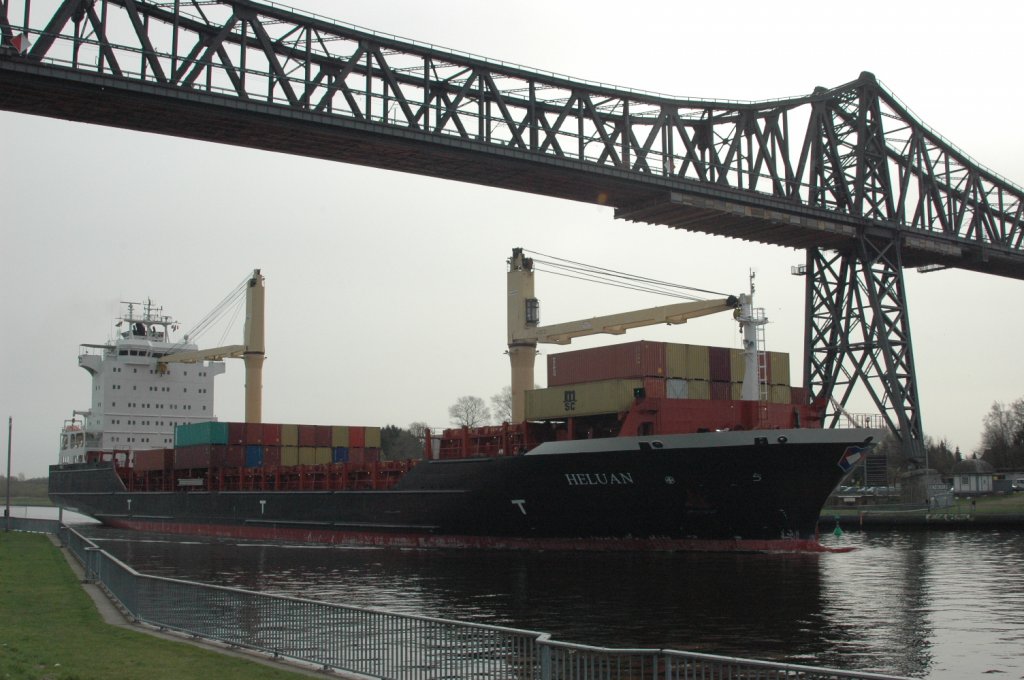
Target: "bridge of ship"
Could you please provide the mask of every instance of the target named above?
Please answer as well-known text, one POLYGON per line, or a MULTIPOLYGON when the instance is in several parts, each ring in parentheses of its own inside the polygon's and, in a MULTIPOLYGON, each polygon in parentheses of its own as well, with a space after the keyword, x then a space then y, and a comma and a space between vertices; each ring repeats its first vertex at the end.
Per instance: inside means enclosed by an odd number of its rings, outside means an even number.
POLYGON ((903 276, 904 267, 952 267, 1024 279, 1023 189, 976 163, 920 121, 869 73, 836 88, 817 88, 806 96, 759 102, 703 101, 614 87, 481 58, 370 31, 282 7, 243 0, 5 0, 0 3, 0 109, 230 144, 408 172, 610 206, 619 218, 806 250, 806 304, 804 382, 813 396, 831 397, 828 421, 835 426, 856 389, 864 389, 911 456, 920 454, 923 437, 903 276))

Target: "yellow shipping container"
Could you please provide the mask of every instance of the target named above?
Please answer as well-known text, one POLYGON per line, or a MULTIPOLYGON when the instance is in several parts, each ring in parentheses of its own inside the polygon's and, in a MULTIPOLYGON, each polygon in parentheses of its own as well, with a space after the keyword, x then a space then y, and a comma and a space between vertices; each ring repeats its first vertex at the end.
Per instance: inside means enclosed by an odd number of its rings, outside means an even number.
POLYGON ((746 369, 746 358, 742 349, 730 348, 730 374, 733 381, 742 381, 744 377, 746 369))
POLYGON ((282 446, 281 451, 281 466, 293 466, 298 465, 299 455, 299 449, 295 446, 282 446))
POLYGON ((298 425, 294 424, 282 424, 281 429, 281 442, 282 446, 298 446, 298 425))
POLYGON ((332 447, 316 447, 314 451, 314 463, 318 465, 328 464, 332 463, 332 447))
POLYGON ((742 388, 743 382, 731 382, 731 398, 734 400, 738 400, 742 399, 742 388))
POLYGON ((696 380, 688 380, 674 378, 666 380, 666 399, 710 399, 710 384, 708 381, 696 380))
POLYGON ((708 347, 699 345, 676 344, 668 343, 666 347, 666 371, 667 377, 706 381, 710 379, 710 368, 708 347))
POLYGON ((790 374, 790 362, 788 353, 774 352, 769 352, 771 384, 789 386, 791 385, 790 374))
POLYGON ((365 427, 365 448, 381 448, 381 431, 379 427, 365 427))
POLYGON ((691 399, 710 400, 710 382, 706 380, 687 380, 687 398, 691 399))
POLYGON ((790 386, 786 385, 771 385, 769 388, 769 400, 771 403, 782 404, 788 404, 792 402, 792 391, 790 386))
POLYGON ((298 463, 301 465, 312 465, 316 464, 316 447, 299 447, 298 452, 298 463))
POLYGON ((636 379, 618 379, 531 390, 526 392, 525 415, 528 420, 552 419, 620 412, 628 409, 634 401, 634 390, 643 386, 643 381, 636 379))
POLYGON ((332 447, 349 447, 349 428, 346 426, 332 426, 332 441, 331 443, 332 447))

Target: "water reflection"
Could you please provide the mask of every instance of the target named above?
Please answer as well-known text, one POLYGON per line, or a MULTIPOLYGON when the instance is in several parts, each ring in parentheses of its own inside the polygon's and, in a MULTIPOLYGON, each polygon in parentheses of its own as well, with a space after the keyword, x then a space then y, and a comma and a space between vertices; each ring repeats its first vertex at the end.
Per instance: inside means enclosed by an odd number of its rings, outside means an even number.
POLYGON ((1024 664, 1019 657, 1024 635, 1024 532, 910 533, 851 533, 829 540, 857 547, 850 553, 807 555, 525 553, 519 552, 368 549, 248 544, 220 541, 180 541, 98 528, 91 531, 106 549, 144 572, 388 610, 546 631, 558 639, 599 645, 673 648, 936 678, 973 677, 993 670, 1024 678, 1024 664))

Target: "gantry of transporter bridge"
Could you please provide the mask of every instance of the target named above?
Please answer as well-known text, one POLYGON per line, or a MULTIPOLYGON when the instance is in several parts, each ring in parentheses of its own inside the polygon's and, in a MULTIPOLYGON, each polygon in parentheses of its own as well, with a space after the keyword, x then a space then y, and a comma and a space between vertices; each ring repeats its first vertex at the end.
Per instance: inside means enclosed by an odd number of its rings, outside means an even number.
POLYGON ((865 390, 911 459, 923 458, 923 433, 904 282, 904 268, 958 268, 1024 280, 1024 190, 975 162, 919 120, 869 72, 839 87, 816 88, 806 96, 746 103, 674 98, 554 75, 384 35, 279 6, 241 0, 0 0, 0 109, 395 170, 609 206, 617 218, 801 249, 807 258, 798 271, 806 280, 803 380, 812 398, 827 397, 826 423, 838 425, 854 392, 865 390))

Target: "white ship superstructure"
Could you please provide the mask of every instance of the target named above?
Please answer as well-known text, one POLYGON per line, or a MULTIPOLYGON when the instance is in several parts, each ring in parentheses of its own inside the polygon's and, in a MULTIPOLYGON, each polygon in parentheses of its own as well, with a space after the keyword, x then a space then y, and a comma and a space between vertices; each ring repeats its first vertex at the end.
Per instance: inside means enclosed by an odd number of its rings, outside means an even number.
POLYGON ((75 411, 71 420, 65 423, 60 440, 60 463, 85 462, 87 451, 99 453, 102 458, 130 457, 135 450, 170 448, 174 446, 175 425, 214 420, 214 378, 226 371, 223 361, 200 361, 193 363, 158 363, 158 359, 171 354, 197 350, 197 346, 185 336, 183 342, 174 342, 171 334, 179 325, 148 300, 144 303, 123 302, 123 314, 115 325, 115 339, 106 345, 82 344, 78 364, 90 373, 92 380, 92 404, 88 411, 75 411))

